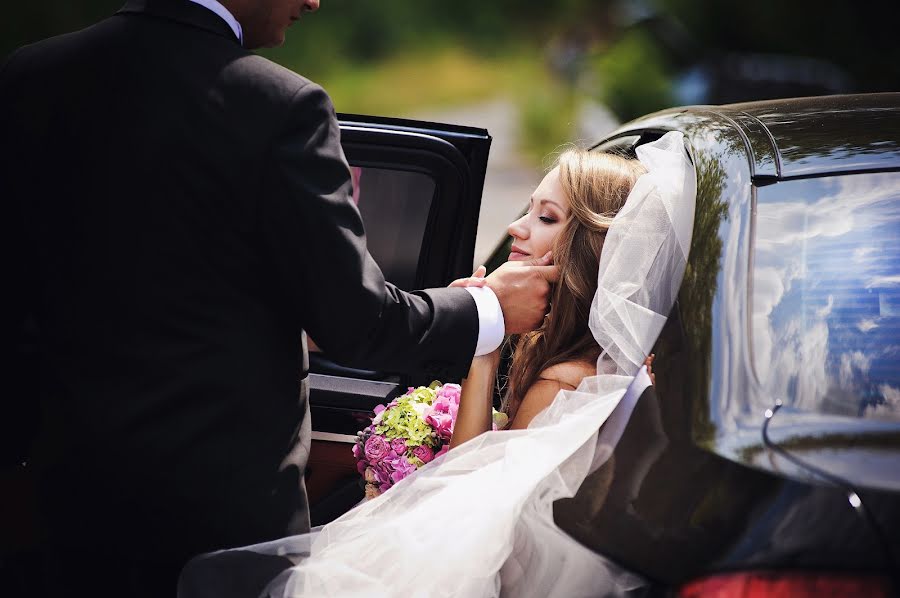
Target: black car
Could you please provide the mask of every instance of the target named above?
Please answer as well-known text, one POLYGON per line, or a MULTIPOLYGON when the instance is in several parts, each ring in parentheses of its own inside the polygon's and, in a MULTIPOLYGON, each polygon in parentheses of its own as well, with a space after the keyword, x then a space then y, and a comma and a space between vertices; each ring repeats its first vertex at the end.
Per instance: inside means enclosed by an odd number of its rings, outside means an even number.
POLYGON ((556 503, 556 522, 583 544, 650 580, 658 591, 683 596, 877 596, 897 593, 900 547, 900 94, 840 96, 669 109, 626 124, 596 146, 596 150, 633 154, 635 147, 671 130, 683 131, 697 172, 698 192, 692 247, 680 297, 656 346, 656 398, 639 403, 612 460, 587 479, 575 497, 556 503))
MULTIPOLYGON (((692 249, 679 299, 656 346, 656 390, 640 401, 611 460, 587 479, 575 497, 556 503, 556 522, 580 542, 650 581, 650 594, 692 596, 889 595, 895 591, 900 551, 900 94, 830 97, 670 109, 628 123, 595 145, 595 150, 633 155, 636 147, 672 130, 683 131, 699 180, 692 249)), ((358 205, 366 223, 371 251, 391 281, 406 289, 440 285, 470 273, 490 136, 483 129, 400 120, 340 115, 344 146, 359 183, 358 205)), ((363 497, 350 447, 375 406, 426 380, 340 367, 321 354, 311 355, 312 448, 307 477, 313 524, 327 523, 363 497)), ((35 427, 24 410, 12 417, 2 483, 8 506, 0 535, 12 540, 0 556, 20 553, 33 543, 28 508, 27 439, 35 427)), ((504 262, 509 250, 501 244, 490 263, 504 262)), ((26 363, 29 346, 16 349, 26 363)))
MULTIPOLYGON (((670 109, 629 122, 595 145, 595 150, 634 155, 635 148, 673 130, 682 131, 698 174, 698 196, 692 247, 679 299, 656 346, 657 393, 639 403, 612 460, 585 481, 577 496, 556 503, 556 522, 580 542, 650 581, 651 594, 693 596, 891 595, 896 592, 900 550, 900 94, 825 97, 670 109)), ((359 491, 346 442, 362 426, 373 403, 395 394, 400 381, 380 379, 374 371, 350 378, 319 376, 312 399, 317 437, 309 482, 319 498, 317 512, 323 522, 351 503, 359 491), (316 485, 328 476, 330 496, 316 485), (338 475, 337 459, 344 459, 343 473, 338 475)), ((447 278, 466 274, 471 247, 455 247, 463 258, 447 269, 447 278)), ((509 240, 495 250, 488 269, 507 260, 509 240)), ((459 129, 472 145, 484 132, 459 129)), ((459 231, 470 243, 472 220, 459 231)))

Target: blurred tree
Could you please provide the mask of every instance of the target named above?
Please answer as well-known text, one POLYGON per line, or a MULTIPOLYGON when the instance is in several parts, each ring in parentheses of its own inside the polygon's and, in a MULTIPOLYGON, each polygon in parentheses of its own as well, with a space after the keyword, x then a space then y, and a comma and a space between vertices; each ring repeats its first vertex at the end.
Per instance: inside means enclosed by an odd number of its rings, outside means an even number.
MULTIPOLYGON (((538 0, 498 0, 488 3, 477 0, 393 0, 389 3, 361 2, 357 0, 324 0, 320 10, 294 27, 289 33, 285 47, 265 52, 279 60, 318 71, 327 66, 349 61, 356 63, 372 62, 398 52, 415 51, 425 46, 443 43, 461 44, 487 54, 499 52, 511 43, 541 46, 553 31, 571 31, 575 25, 581 28, 609 27, 608 8, 614 0, 562 0, 552 7, 538 0)), ((13 2, 4 11, 4 17, 0 24, 0 55, 4 56, 20 45, 81 28, 115 12, 125 0, 42 0, 38 2, 13 2)))
POLYGON ((597 55, 594 62, 599 81, 594 92, 605 105, 623 121, 673 105, 671 76, 667 72, 667 62, 659 45, 648 32, 638 29, 634 29, 625 34, 621 39, 605 51, 597 55))
MULTIPOLYGON (((321 10, 290 30, 285 46, 262 53, 292 69, 329 84, 336 73, 351 78, 391 57, 410 58, 440 48, 464 48, 480 58, 545 54, 545 61, 564 85, 580 84, 583 90, 609 104, 621 120, 673 104, 728 101, 833 92, 897 90, 900 85, 900 46, 894 39, 891 0, 874 0, 864 5, 844 0, 761 0, 732 4, 717 0, 559 0, 551 4, 536 0, 395 0, 383 4, 354 0, 324 0, 321 10)), ((0 58, 25 43, 81 28, 113 13, 125 0, 21 0, 9 3, 0 22, 0 58)))
POLYGON ((6 56, 17 47, 59 34, 85 27, 113 13, 123 4, 123 0, 41 0, 37 2, 23 1, 6 2, 3 8, 3 16, 0 20, 0 59, 6 56))

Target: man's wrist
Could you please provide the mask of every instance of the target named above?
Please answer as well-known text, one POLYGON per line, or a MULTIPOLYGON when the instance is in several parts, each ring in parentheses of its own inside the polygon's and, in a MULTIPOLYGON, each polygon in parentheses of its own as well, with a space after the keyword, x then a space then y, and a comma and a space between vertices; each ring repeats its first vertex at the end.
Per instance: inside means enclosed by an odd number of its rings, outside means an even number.
POLYGON ((505 334, 504 322, 502 308, 494 292, 488 286, 483 287, 465 287, 475 301, 479 320, 478 339, 476 345, 475 356, 486 355, 496 350, 502 342, 505 334))

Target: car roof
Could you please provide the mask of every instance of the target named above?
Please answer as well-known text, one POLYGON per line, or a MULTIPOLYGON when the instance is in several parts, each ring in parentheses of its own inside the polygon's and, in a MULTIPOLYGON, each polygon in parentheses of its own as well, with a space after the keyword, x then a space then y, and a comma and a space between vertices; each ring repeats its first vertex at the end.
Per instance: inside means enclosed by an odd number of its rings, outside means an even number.
POLYGON ((749 102, 715 106, 705 105, 670 108, 625 124, 611 136, 615 137, 639 130, 656 129, 661 130, 678 129, 695 122, 694 117, 700 117, 710 127, 736 127, 745 139, 754 180, 795 178, 843 173, 894 170, 900 169, 900 93, 840 95, 749 102))
MULTIPOLYGON (((742 103, 719 106, 713 110, 738 122, 751 142, 751 146, 763 146, 766 140, 773 151, 771 167, 758 163, 757 174, 769 174, 782 178, 813 176, 839 172, 857 172, 900 168, 900 93, 870 94, 829 96, 742 103)), ((763 152, 754 151, 757 163, 763 152)))

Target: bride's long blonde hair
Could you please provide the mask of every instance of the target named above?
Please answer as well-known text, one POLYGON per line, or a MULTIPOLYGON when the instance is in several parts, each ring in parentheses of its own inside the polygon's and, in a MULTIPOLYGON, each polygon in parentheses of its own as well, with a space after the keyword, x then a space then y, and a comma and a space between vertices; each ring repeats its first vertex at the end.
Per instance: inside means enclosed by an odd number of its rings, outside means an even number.
POLYGON ((562 188, 569 202, 569 215, 565 226, 554 241, 553 260, 559 271, 559 280, 551 294, 551 311, 539 329, 519 336, 509 371, 509 385, 504 407, 511 421, 529 388, 535 383, 543 370, 556 364, 574 360, 595 361, 601 352, 589 329, 588 323, 590 308, 597 286, 599 260, 607 230, 639 177, 646 171, 639 161, 607 153, 577 149, 569 149, 561 153, 556 163, 562 188))

